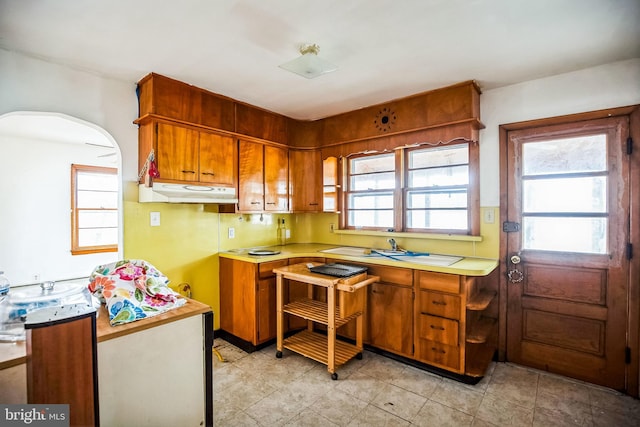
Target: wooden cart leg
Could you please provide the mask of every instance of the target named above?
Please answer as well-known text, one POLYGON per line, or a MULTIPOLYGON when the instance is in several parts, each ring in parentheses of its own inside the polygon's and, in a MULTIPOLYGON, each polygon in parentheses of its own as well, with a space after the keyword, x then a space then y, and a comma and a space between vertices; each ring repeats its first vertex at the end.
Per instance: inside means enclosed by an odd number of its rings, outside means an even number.
POLYGON ((276 278, 276 316, 277 338, 276 349, 277 347, 276 357, 280 358, 282 356, 283 344, 283 335, 284 331, 283 327, 284 323, 283 302, 283 279, 282 274, 277 273, 276 278))
MULTIPOLYGON (((309 300, 313 300, 314 298, 314 285, 310 284, 307 284, 307 296, 309 300)), ((314 323, 312 320, 308 320, 307 323, 307 330, 311 332, 313 332, 314 327, 314 323)))
MULTIPOLYGON (((333 284, 327 288, 328 323, 327 328, 328 356, 327 364, 329 373, 335 374, 335 344, 336 336, 335 321, 336 309, 335 288, 333 284)), ((337 375, 332 375, 332 379, 337 379, 337 375)))
POLYGON ((363 315, 359 315, 356 319, 356 346, 362 353, 363 347, 363 315))

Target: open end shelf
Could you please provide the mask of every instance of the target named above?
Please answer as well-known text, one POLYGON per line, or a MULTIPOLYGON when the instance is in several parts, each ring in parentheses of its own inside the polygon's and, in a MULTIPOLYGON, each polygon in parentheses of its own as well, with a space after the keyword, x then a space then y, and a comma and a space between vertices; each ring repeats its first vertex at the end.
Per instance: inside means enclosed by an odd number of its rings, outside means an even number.
POLYGON ((466 342, 470 343, 477 344, 485 343, 493 330, 497 322, 496 319, 491 318, 487 317, 482 317, 476 321, 468 334, 467 334, 466 338, 466 342))
POLYGON ((468 302, 466 306, 467 310, 477 311, 481 311, 487 308, 491 301, 496 297, 497 293, 494 291, 482 290, 471 298, 468 302))

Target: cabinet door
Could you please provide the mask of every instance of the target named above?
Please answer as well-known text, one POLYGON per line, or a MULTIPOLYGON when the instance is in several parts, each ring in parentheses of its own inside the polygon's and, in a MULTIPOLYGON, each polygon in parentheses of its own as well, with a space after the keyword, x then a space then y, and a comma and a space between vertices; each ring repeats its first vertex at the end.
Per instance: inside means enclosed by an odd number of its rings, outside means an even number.
POLYGON ((264 207, 265 211, 275 211, 282 212, 288 210, 288 175, 289 171, 288 162, 288 154, 286 150, 277 147, 269 146, 264 146, 264 207))
POLYGON ((157 165, 161 180, 172 180, 197 182, 199 175, 198 159, 199 145, 198 137, 199 132, 181 127, 158 123, 156 130, 156 148, 155 152, 157 165))
POLYGON ((413 356, 413 301, 411 288, 398 286, 382 283, 375 283, 370 286, 368 312, 370 344, 381 349, 408 356, 413 356))
POLYGON ((291 181, 290 186, 291 207, 294 212, 322 212, 322 164, 320 151, 314 150, 291 150, 289 153, 289 164, 291 181))
POLYGON ((237 181, 237 143, 233 138, 214 134, 201 132, 199 138, 199 179, 201 183, 219 184, 225 186, 235 186, 237 181))
POLYGON ((263 145, 256 143, 240 140, 239 145, 239 211, 261 211, 264 209, 263 202, 264 197, 263 162, 264 158, 263 145))
POLYGON ((276 280, 274 276, 270 278, 259 280, 258 286, 257 317, 258 324, 257 343, 261 343, 271 339, 276 338, 277 330, 276 305, 276 280))
POLYGON ((219 274, 220 286, 220 328, 244 340, 255 344, 256 330, 256 294, 257 264, 224 258, 220 258, 219 274))

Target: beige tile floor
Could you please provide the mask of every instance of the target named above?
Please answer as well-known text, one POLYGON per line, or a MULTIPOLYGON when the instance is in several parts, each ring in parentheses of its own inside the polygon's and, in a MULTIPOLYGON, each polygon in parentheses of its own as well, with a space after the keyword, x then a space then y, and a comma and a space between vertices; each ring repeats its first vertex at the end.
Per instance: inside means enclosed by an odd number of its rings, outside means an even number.
POLYGON ((339 379, 332 381, 325 366, 287 350, 281 359, 275 358, 275 345, 250 354, 217 338, 213 345, 227 361, 222 363, 214 357, 214 419, 216 427, 234 426, 452 426, 640 426, 640 401, 608 389, 508 363, 493 363, 483 380, 476 385, 468 385, 437 376, 371 352, 366 351, 362 360, 354 359, 338 369, 339 379))

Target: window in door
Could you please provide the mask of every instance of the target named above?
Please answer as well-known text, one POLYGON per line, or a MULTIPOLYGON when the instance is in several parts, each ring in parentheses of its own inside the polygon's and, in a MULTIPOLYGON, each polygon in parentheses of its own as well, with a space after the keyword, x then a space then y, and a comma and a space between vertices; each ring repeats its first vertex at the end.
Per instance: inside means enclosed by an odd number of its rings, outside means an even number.
POLYGON ((589 135, 523 143, 522 150, 522 199, 523 249, 602 254, 608 253, 607 232, 608 228, 607 179, 608 175, 607 160, 607 134, 602 134, 589 135))
POLYGON ((118 182, 117 169, 102 167, 73 164, 71 168, 71 214, 72 246, 71 251, 73 255, 103 252, 116 252, 118 239, 118 182))

